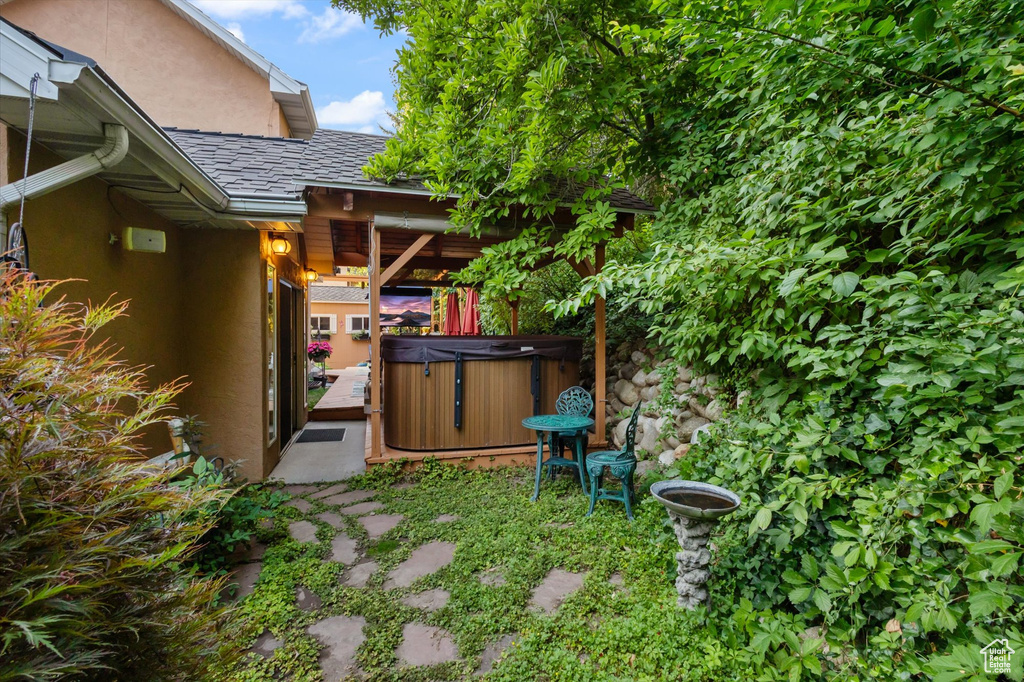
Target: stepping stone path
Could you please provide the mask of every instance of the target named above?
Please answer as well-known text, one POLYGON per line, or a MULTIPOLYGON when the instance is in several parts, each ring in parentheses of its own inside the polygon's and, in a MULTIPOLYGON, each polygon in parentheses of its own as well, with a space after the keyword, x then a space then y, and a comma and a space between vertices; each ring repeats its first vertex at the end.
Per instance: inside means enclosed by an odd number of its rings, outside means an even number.
POLYGON ((300 521, 289 524, 288 528, 290 536, 295 540, 299 542, 316 542, 316 526, 308 521, 300 521))
POLYGON ((347 575, 341 582, 341 584, 349 587, 364 588, 368 582, 373 573, 377 570, 378 566, 376 562, 371 560, 357 564, 350 569, 347 575))
POLYGON ((454 543, 434 541, 415 549, 409 558, 391 571, 384 586, 385 589, 391 589, 408 587, 419 578, 433 573, 451 563, 453 559, 456 547, 454 543))
POLYGON ((397 526, 405 517, 401 515, 392 515, 383 514, 359 517, 359 521, 365 528, 371 540, 376 539, 380 537, 397 526))
POLYGON ((263 558, 267 549, 267 545, 259 542, 254 542, 248 549, 243 560, 246 562, 252 562, 261 561, 263 558))
POLYGON ((618 587, 624 585, 624 580, 621 573, 615 572, 610 576, 609 581, 612 585, 618 587))
POLYGON ((320 499, 346 491, 348 488, 347 484, 337 484, 330 487, 315 494, 311 495, 311 499, 320 499))
POLYGON ((357 542, 349 537, 345 534, 341 533, 332 540, 331 547, 331 554, 328 560, 342 563, 346 565, 351 564, 358 560, 359 556, 357 549, 357 542))
POLYGON ((352 491, 339 494, 328 497, 320 498, 320 501, 328 505, 347 505, 356 502, 360 502, 373 497, 375 493, 371 491, 357 490, 352 491))
POLYGON ((275 650, 283 646, 284 642, 275 638, 268 630, 265 630, 256 641, 250 651, 266 658, 271 656, 275 650))
POLYGON ((384 508, 384 505, 375 501, 368 501, 348 507, 344 507, 340 509, 340 513, 347 515, 360 515, 378 511, 384 508))
POLYGON ((418 666, 433 665, 458 660, 458 650, 449 632, 440 628, 413 623, 409 623, 404 626, 402 643, 395 652, 400 663, 409 666, 418 666))
POLYGON ((497 567, 488 569, 479 575, 479 579, 482 584, 493 587, 499 587, 507 583, 505 576, 497 567))
POLYGON ((259 577, 262 566, 260 562, 242 564, 233 570, 230 583, 238 585, 234 597, 235 600, 240 600, 252 594, 259 577))
POLYGON ((399 483, 392 486, 392 490, 397 490, 399 491, 409 489, 415 487, 416 484, 411 482, 402 482, 404 483, 399 483))
POLYGON ((461 517, 457 515, 447 514, 443 514, 434 519, 434 523, 444 523, 456 521, 461 519, 461 517))
POLYGON ((362 616, 335 616, 317 622, 307 628, 306 632, 317 639, 325 648, 319 657, 324 680, 338 680, 354 671, 356 665, 355 656, 357 649, 366 640, 363 631, 365 620, 362 616))
POLYGON ((423 609, 430 612, 438 610, 446 605, 450 597, 450 593, 442 589, 432 589, 420 593, 412 594, 402 598, 402 603, 412 608, 423 609))
POLYGON ((264 529, 269 531, 274 529, 275 524, 273 518, 263 518, 259 524, 260 528, 264 529))
POLYGON ((557 568, 550 571, 541 584, 534 589, 530 605, 535 608, 539 608, 544 614, 551 614, 560 606, 568 595, 582 587, 585 574, 579 573, 571 573, 562 569, 557 568))
POLYGON ((294 498, 284 504, 283 506, 291 507, 296 509, 303 513, 307 513, 312 507, 312 503, 302 498, 294 498))
POLYGON ((482 660, 480 666, 476 671, 478 675, 484 675, 492 671, 495 663, 500 659, 505 650, 514 642, 516 635, 510 634, 506 634, 499 639, 490 643, 486 646, 482 655, 482 660))
POLYGON ((318 609, 322 606, 322 600, 317 594, 305 587, 300 586, 295 589, 297 607, 302 611, 314 611, 318 609))
POLYGON ((328 524, 336 530, 343 530, 346 526, 343 517, 331 512, 323 512, 315 517, 328 524))

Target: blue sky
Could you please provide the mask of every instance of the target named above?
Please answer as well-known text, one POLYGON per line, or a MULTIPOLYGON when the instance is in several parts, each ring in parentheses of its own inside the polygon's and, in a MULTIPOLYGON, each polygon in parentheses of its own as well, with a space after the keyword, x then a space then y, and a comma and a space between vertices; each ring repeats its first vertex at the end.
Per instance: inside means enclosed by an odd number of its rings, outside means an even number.
POLYGON ((390 126, 385 111, 394 109, 391 69, 397 59, 396 52, 404 42, 404 36, 381 37, 371 24, 364 25, 358 17, 333 8, 328 0, 190 0, 194 4, 292 77, 309 85, 320 126, 354 131, 380 133, 379 125, 390 126))

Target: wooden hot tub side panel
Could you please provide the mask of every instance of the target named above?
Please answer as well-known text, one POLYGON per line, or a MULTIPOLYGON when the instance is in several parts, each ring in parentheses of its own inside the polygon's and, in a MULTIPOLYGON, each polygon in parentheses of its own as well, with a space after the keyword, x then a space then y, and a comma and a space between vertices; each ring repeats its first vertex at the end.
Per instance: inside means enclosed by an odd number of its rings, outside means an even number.
MULTIPOLYGON (((464 391, 462 429, 454 429, 454 412, 455 362, 430 362, 430 376, 423 375, 424 365, 417 363, 385 363, 384 441, 389 447, 417 451, 466 449, 525 445, 535 442, 534 433, 522 427, 521 420, 533 413, 530 389, 531 358, 515 358, 492 361, 468 361, 463 364, 464 391)), ((541 359, 542 412, 554 412, 557 396, 564 389, 578 382, 578 365, 566 362, 563 370, 557 360, 541 359)))

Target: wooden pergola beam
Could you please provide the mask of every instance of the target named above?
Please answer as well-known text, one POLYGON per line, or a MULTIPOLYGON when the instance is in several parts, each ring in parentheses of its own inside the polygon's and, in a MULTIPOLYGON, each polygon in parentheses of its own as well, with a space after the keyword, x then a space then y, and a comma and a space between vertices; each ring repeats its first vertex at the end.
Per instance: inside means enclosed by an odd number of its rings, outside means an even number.
POLYGON ((380 283, 381 287, 385 284, 415 256, 419 253, 422 248, 435 236, 431 233, 426 233, 420 235, 399 257, 388 266, 381 276, 380 283))

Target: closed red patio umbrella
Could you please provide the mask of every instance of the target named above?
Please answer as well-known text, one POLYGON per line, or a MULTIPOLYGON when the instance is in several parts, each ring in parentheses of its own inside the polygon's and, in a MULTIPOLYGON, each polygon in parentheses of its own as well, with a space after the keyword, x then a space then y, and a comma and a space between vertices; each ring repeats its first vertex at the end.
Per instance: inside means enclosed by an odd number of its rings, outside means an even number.
POLYGON ((481 335, 481 330, 479 308, 479 296, 475 289, 469 289, 466 298, 462 318, 461 331, 462 335, 481 335))
POLYGON ((458 296, 455 291, 450 291, 447 296, 445 308, 445 317, 442 332, 445 335, 461 335, 461 327, 460 322, 458 296))

